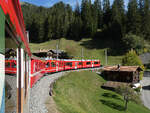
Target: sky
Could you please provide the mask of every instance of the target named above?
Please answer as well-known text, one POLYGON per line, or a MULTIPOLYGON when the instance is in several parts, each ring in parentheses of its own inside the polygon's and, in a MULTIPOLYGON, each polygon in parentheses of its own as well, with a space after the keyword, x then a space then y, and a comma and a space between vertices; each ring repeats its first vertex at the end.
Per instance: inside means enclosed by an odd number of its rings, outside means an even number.
MULTIPOLYGON (((50 7, 54 5, 56 3, 62 1, 67 4, 69 4, 73 7, 75 7, 77 1, 78 1, 80 5, 82 0, 21 0, 19 1, 26 2, 39 6, 50 7)), ((124 0, 125 4, 125 6, 127 6, 128 0, 124 0)), ((110 0, 111 4, 113 3, 113 0, 110 0)), ((95 0, 91 0, 93 4, 94 1, 95 0)))

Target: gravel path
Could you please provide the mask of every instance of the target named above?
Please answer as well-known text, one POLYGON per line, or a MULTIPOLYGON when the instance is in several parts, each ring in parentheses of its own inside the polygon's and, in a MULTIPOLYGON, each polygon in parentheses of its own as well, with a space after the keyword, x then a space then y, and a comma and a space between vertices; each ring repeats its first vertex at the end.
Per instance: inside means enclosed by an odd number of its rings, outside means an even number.
MULTIPOLYGON (((50 83, 51 84, 56 80, 67 73, 67 72, 71 72, 69 71, 65 72, 62 72, 51 74, 40 79, 41 80, 37 82, 30 91, 30 103, 29 107, 30 105, 29 112, 32 113, 48 113, 47 107, 46 109, 47 105, 46 104, 48 100, 46 100, 50 98, 49 93, 50 87, 50 83)), ((88 69, 83 69, 86 70, 90 70, 88 69)), ((55 112, 54 113, 55 113, 59 112, 57 111, 55 112)), ((54 103, 52 102, 51 102, 49 103, 54 103)), ((48 112, 51 113, 53 112, 48 112)), ((50 100, 52 100, 51 98, 50 100)))
POLYGON ((49 96, 50 84, 54 82, 55 80, 64 75, 64 72, 62 72, 58 73, 52 74, 48 76, 44 76, 41 80, 36 83, 31 90, 30 95, 30 113, 48 113, 48 112, 45 105, 46 100, 48 97, 49 96))
POLYGON ((6 98, 4 99, 6 99, 5 108, 5 113, 16 113, 16 104, 17 100, 16 102, 17 98, 16 97, 17 93, 15 92, 17 92, 16 85, 16 76, 15 75, 11 75, 10 77, 10 75, 6 75, 5 78, 5 79, 7 83, 7 89, 8 93, 6 94, 8 94, 6 98))
POLYGON ((143 77, 143 81, 142 79, 141 83, 143 87, 142 93, 141 97, 144 105, 148 108, 150 109, 150 77, 143 77))

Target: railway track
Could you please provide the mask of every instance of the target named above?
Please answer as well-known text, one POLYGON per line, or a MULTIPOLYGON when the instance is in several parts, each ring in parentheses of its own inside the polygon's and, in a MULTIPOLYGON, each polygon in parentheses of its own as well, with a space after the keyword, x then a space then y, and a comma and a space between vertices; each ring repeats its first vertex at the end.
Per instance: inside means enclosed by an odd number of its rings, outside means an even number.
MULTIPOLYGON (((52 112, 49 112, 48 111, 46 104, 47 100, 50 96, 50 86, 54 84, 53 83, 61 77, 65 75, 66 75, 66 73, 73 71, 71 70, 72 71, 68 71, 60 72, 56 73, 45 76, 38 81, 30 91, 31 91, 30 93, 30 97, 33 97, 31 98, 30 98, 29 107, 30 105, 29 112, 30 113, 52 113, 52 112)), ((88 69, 84 69, 76 70, 72 70, 75 71, 90 70, 95 70, 100 68, 90 68, 88 69)), ((58 111, 52 111, 54 112, 53 113, 58 113, 58 111)), ((52 103, 53 103, 53 102, 49 102, 52 103)), ((49 100, 51 101, 51 99, 49 100)))

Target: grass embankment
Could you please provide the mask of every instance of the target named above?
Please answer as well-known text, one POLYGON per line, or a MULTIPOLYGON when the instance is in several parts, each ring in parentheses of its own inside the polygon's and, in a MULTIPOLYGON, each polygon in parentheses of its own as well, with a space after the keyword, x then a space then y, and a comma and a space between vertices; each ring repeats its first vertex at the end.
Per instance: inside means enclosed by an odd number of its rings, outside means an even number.
POLYGON ((116 93, 108 90, 105 90, 100 87, 105 81, 104 79, 95 73, 93 72, 88 71, 85 71, 81 72, 72 72, 68 74, 70 75, 65 76, 58 80, 54 86, 54 99, 58 108, 58 110, 62 113, 146 113, 150 113, 150 110, 149 110, 142 105, 138 105, 133 102, 129 102, 128 106, 128 110, 125 112, 124 109, 124 101, 122 97, 116 93))
MULTIPOLYGON (((105 49, 107 48, 100 49, 96 47, 92 47, 91 43, 90 45, 91 39, 84 39, 80 41, 66 40, 68 39, 62 38, 61 40, 60 38, 60 43, 59 40, 54 40, 48 41, 44 43, 36 44, 31 43, 30 45, 31 49, 32 53, 33 52, 40 49, 56 49, 56 44, 59 42, 59 49, 66 51, 70 56, 74 56, 75 59, 81 59, 81 51, 83 47, 84 59, 100 59, 103 66, 105 63, 105 49)), ((108 56, 108 65, 112 65, 121 64, 121 62, 122 56, 108 56)), ((100 44, 100 45, 104 43, 103 42, 101 43, 100 44)))

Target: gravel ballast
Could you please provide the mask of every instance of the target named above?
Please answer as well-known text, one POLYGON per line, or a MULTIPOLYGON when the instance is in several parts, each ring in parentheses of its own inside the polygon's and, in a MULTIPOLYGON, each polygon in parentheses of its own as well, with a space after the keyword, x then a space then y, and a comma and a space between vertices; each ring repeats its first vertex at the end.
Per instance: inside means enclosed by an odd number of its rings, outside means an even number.
MULTIPOLYGON (((30 103, 29 107, 30 105, 29 109, 29 113, 48 113, 48 111, 46 107, 46 104, 45 104, 47 100, 47 99, 50 95, 50 87, 52 84, 53 83, 59 78, 65 75, 68 75, 65 73, 71 72, 69 71, 63 71, 65 72, 60 72, 52 74, 50 74, 46 76, 45 76, 38 81, 33 87, 34 88, 30 89, 30 102, 28 103, 30 103)), ((91 69, 81 69, 84 70, 91 70, 91 69)), ((95 68, 95 69, 99 69, 100 68, 95 68)), ((78 71, 80 70, 75 70, 78 71)), ((94 70, 93 68, 92 71, 93 70, 94 70)))

